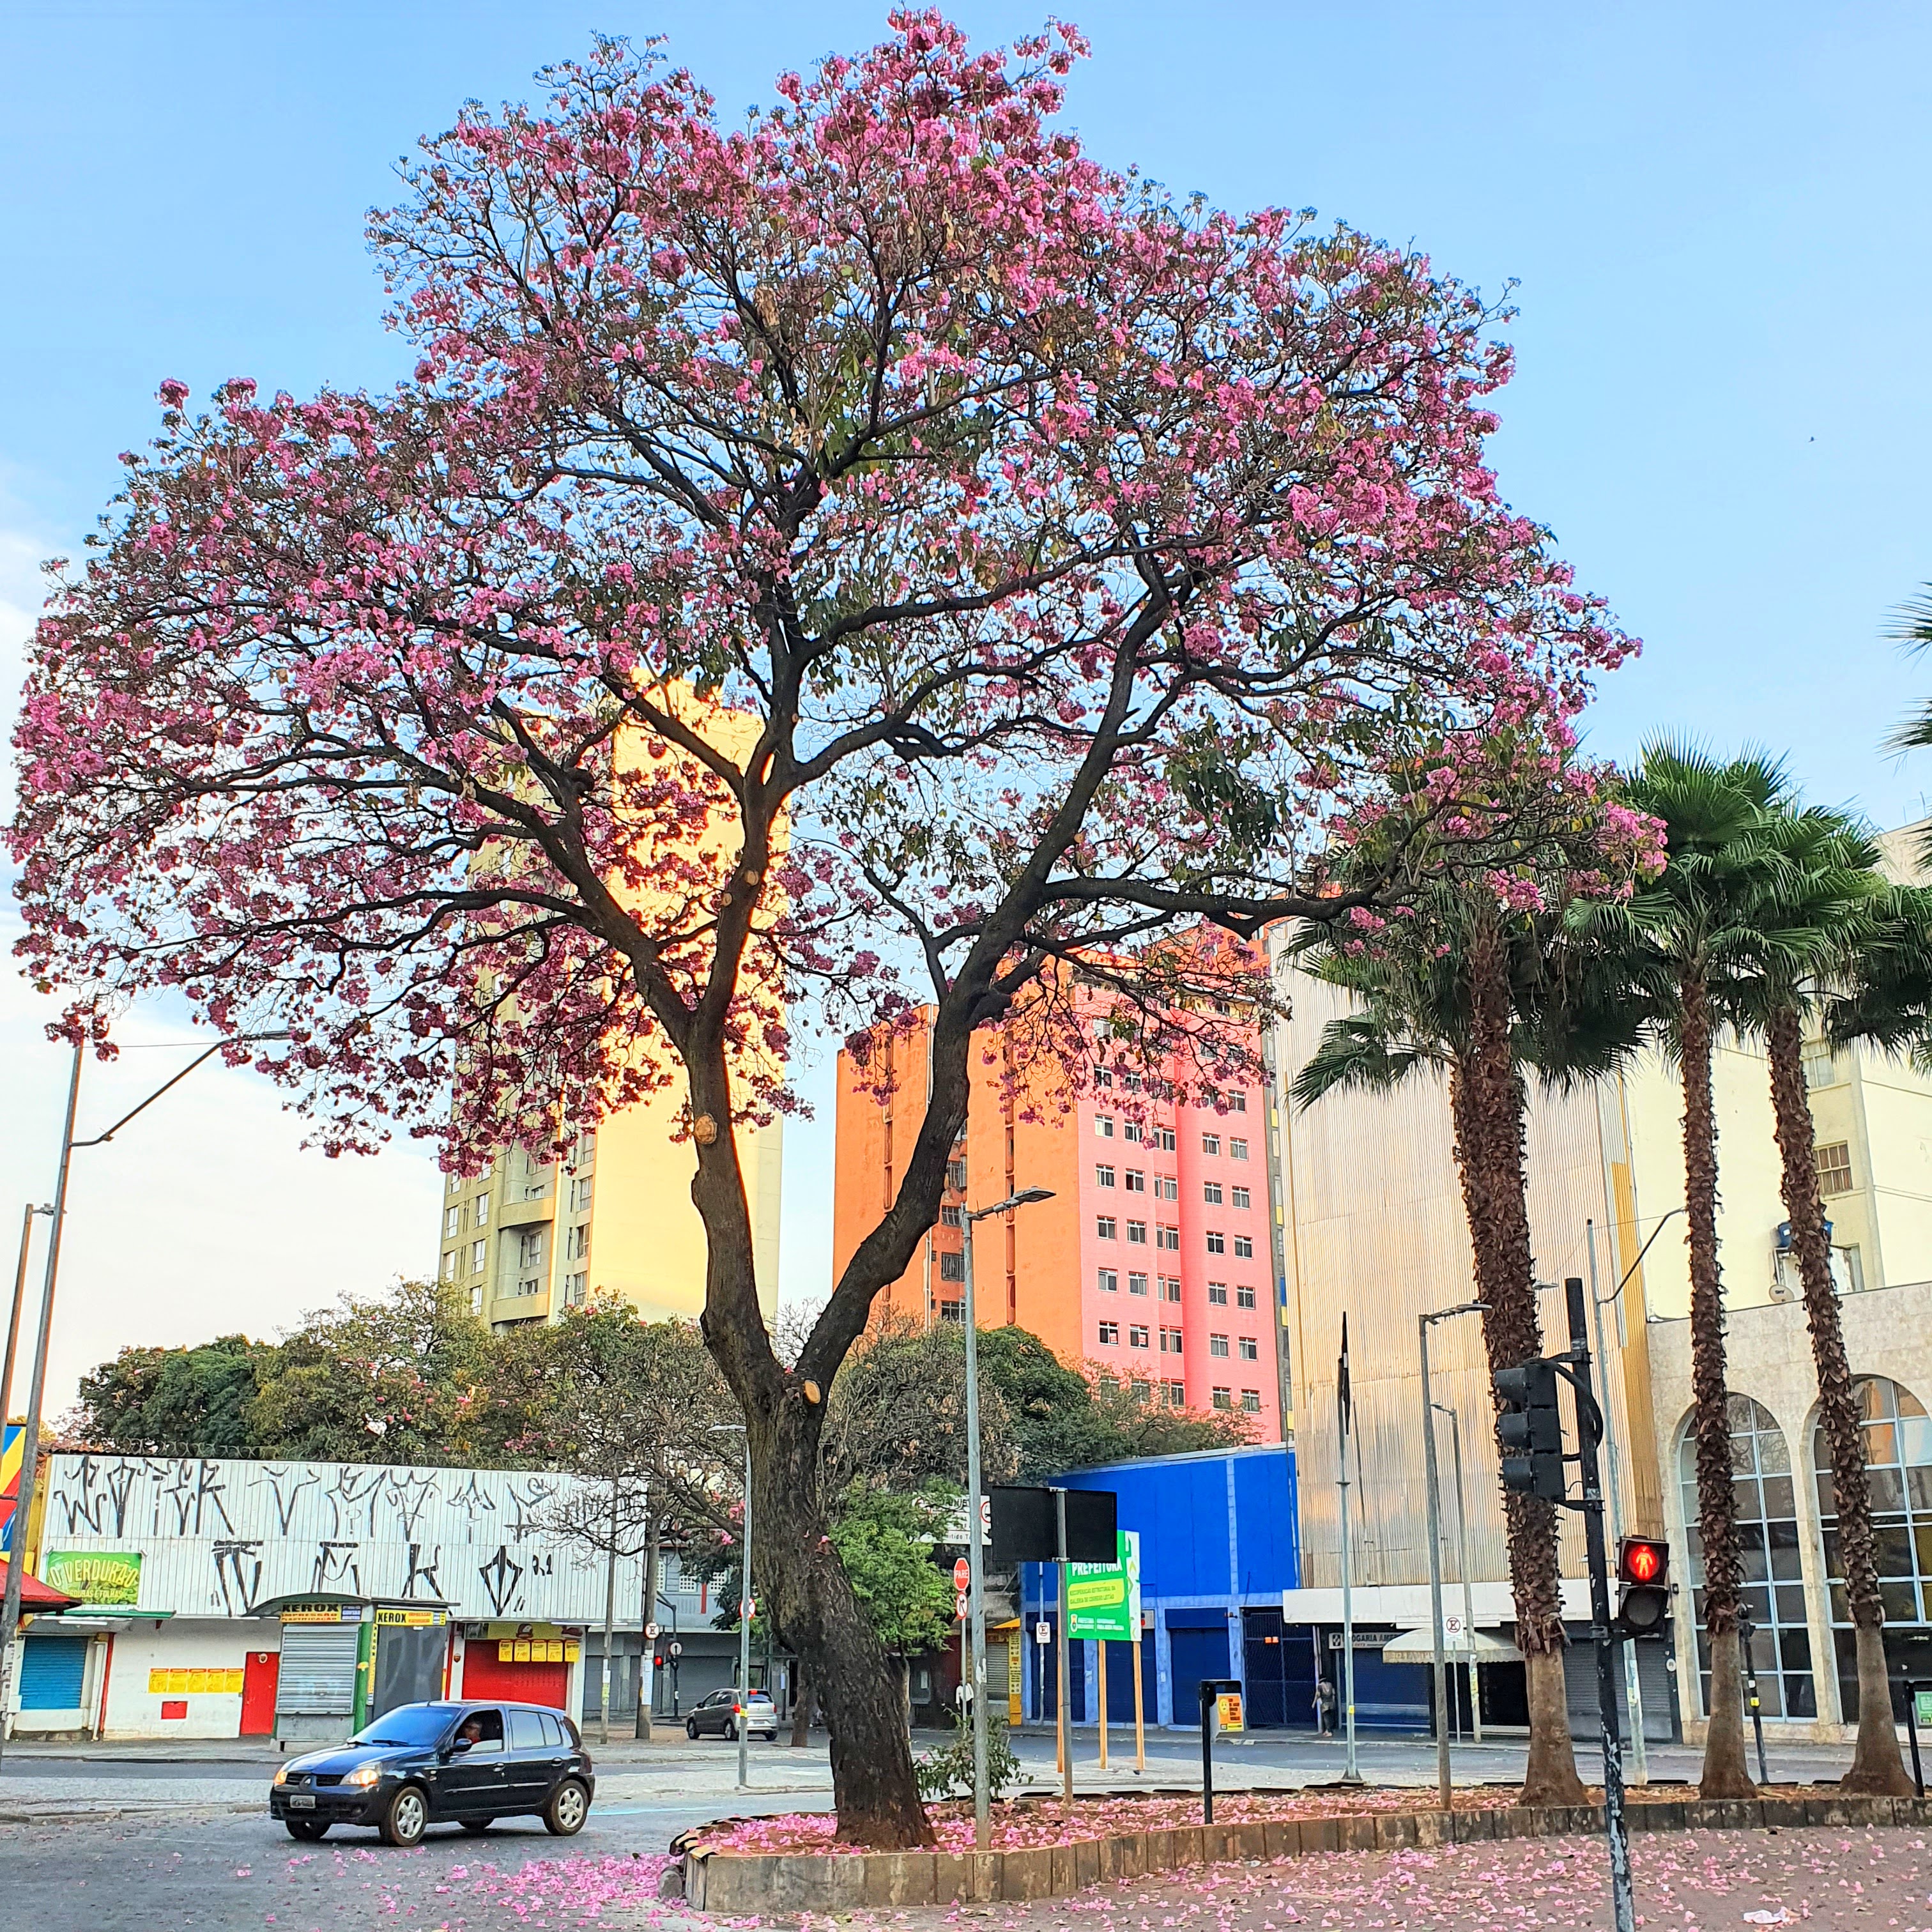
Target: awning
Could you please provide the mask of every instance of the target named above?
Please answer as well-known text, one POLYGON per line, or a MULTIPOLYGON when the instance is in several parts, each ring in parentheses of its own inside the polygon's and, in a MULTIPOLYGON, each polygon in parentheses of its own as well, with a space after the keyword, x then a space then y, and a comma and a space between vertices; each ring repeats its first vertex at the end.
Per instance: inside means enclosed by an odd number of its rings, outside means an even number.
MULTIPOLYGON (((78 1600, 48 1586, 30 1572, 22 1573, 20 1603, 23 1610, 38 1614, 58 1614, 76 1605, 78 1600)), ((7 1584, 8 1564, 0 1560, 0 1590, 4 1590, 7 1584)))
MULTIPOLYGON (((1403 1631, 1382 1648, 1382 1660, 1390 1664, 1433 1664, 1436 1641, 1432 1628, 1403 1631)), ((1521 1653, 1515 1646, 1477 1629, 1472 1633, 1474 1654, 1478 1664, 1521 1661, 1521 1653)), ((1447 1660, 1465 1664, 1471 1655, 1470 1635, 1460 1631, 1445 1634, 1443 1653, 1447 1660)))

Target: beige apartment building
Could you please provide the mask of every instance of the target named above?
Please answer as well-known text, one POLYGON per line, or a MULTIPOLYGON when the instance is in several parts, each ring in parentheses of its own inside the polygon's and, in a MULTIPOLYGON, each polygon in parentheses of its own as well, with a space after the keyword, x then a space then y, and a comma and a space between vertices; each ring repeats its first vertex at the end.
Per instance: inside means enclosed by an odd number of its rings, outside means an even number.
MULTIPOLYGON (((517 1148, 497 1154, 485 1173, 473 1179, 449 1176, 443 1204, 441 1277, 466 1291, 472 1312, 500 1328, 518 1322, 555 1319, 599 1289, 622 1296, 646 1319, 696 1318, 704 1303, 706 1250, 704 1229, 690 1194, 697 1162, 690 1142, 672 1138, 674 1103, 656 1095, 578 1136, 568 1161, 546 1162, 517 1148)), ((776 1120, 766 1129, 740 1130, 739 1149, 752 1209, 754 1262, 760 1304, 769 1325, 776 1317, 782 1151, 782 1124, 776 1120)))
MULTIPOLYGON (((1346 996, 1284 968, 1293 1009, 1274 1040, 1284 1321, 1296 1434, 1304 1588, 1288 1593, 1285 1622, 1324 1629, 1340 1616, 1335 1376, 1342 1312, 1348 1314, 1356 1433, 1349 1473, 1358 1618, 1370 1625, 1369 1695, 1394 1724, 1426 1719, 1426 1685, 1418 1666, 1382 1662, 1430 1613, 1418 1317, 1471 1300, 1475 1291, 1444 1088, 1423 1081, 1394 1095, 1335 1094, 1297 1114, 1280 1096, 1346 996)), ((1666 1064, 1649 1056, 1624 1076, 1575 1094, 1533 1093, 1528 1128, 1531 1217, 1546 1348, 1565 1345, 1563 1279, 1582 1276, 1600 1304, 1622 1528, 1669 1538, 1676 1612, 1668 1642, 1638 1646, 1646 1735, 1700 1737, 1708 1689, 1698 1625, 1694 1482, 1685 1440, 1690 1408, 1688 1259, 1682 1237, 1682 1090, 1666 1064)), ((1830 1480, 1820 1483, 1815 1377, 1796 1274, 1786 1247, 1766 1059, 1750 1044, 1726 1040, 1716 1054, 1720 1215, 1734 1442, 1756 1676, 1772 1735, 1838 1738, 1856 1718, 1856 1682, 1842 1588, 1832 1583, 1830 1480)), ((1852 1370, 1862 1382, 1894 1678, 1932 1675, 1932 1082, 1906 1064, 1863 1050, 1833 1054, 1817 1044, 1806 1063, 1852 1370)), ((1484 1676, 1495 1723, 1510 1723, 1510 1602, 1488 1376, 1474 1316, 1433 1324, 1432 1390, 1444 1472, 1444 1572, 1456 1609, 1466 1534, 1479 1626, 1504 1648, 1484 1676), (1453 1426, 1464 1462, 1460 1490, 1448 1474, 1453 1426)), ((1562 1544, 1566 1615, 1584 1619, 1581 1534, 1570 1520, 1562 1544)), ((1594 1734, 1594 1691, 1587 1669, 1572 1668, 1572 1710, 1579 1731, 1594 1734)), ((1907 877, 1914 827, 1887 838, 1888 862, 1907 877)))

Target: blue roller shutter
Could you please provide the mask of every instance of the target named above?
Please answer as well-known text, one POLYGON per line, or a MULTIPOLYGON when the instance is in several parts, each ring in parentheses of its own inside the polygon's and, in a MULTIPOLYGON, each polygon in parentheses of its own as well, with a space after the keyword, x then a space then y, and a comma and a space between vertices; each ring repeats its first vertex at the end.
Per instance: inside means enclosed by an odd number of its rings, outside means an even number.
POLYGON ((66 1636, 39 1637, 30 1636, 26 1640, 22 1678, 21 1709, 25 1710, 68 1710, 79 1708, 82 1702, 86 1652, 89 1640, 83 1636, 66 1636))

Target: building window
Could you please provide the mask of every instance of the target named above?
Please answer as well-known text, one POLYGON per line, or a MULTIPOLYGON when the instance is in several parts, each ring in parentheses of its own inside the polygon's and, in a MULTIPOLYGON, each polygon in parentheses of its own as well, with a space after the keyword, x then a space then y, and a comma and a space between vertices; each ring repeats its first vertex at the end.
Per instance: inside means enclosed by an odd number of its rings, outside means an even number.
POLYGON ((1260 1393, 1258 1390, 1244 1388, 1241 1393, 1241 1408, 1245 1413, 1253 1414, 1258 1413, 1262 1407, 1260 1393))
POLYGON ((1111 1089, 1113 1084, 1113 1078, 1111 1071, 1103 1068, 1096 1068, 1093 1074, 1093 1084, 1096 1089, 1111 1089))
POLYGON ((483 1312, 484 1293, 482 1286, 478 1285, 470 1292, 470 1308, 472 1316, 481 1316, 483 1312))
POLYGON ((1156 1198, 1172 1201, 1178 1200, 1178 1180, 1174 1176, 1157 1175, 1155 1178, 1154 1192, 1156 1198))
POLYGON ((1222 1184, 1217 1181, 1205 1181, 1202 1184, 1204 1202, 1208 1204, 1217 1205, 1223 1204, 1223 1190, 1222 1184))
POLYGON ((1121 1077, 1122 1086, 1126 1091, 1137 1092, 1142 1090, 1143 1083, 1142 1077, 1138 1072, 1123 1072, 1121 1077))
POLYGON ((1166 1381, 1162 1384, 1165 1399, 1168 1407, 1184 1408, 1186 1402, 1184 1383, 1178 1381, 1166 1381))
POLYGON ((1160 1151, 1172 1153, 1176 1151, 1177 1144, 1175 1132, 1172 1128, 1159 1128, 1154 1130, 1155 1139, 1150 1144, 1156 1144, 1160 1151))
POLYGON ((1128 1142, 1138 1144, 1144 1143, 1144 1130, 1140 1122, 1130 1120, 1123 1124, 1123 1138, 1128 1142))
POLYGON ((942 1205, 940 1210, 940 1223, 944 1226, 956 1228, 962 1226, 962 1208, 958 1204, 946 1204, 942 1205))
POLYGON ((466 1184, 464 1178, 460 1174, 452 1172, 446 1177, 446 1191, 452 1194, 459 1192, 466 1184))
POLYGON ((523 1298, 534 1298, 542 1293, 543 1283, 539 1278, 526 1277, 518 1280, 516 1289, 516 1296, 523 1298))
POLYGON ((1202 1136, 1202 1146, 1203 1155, 1219 1156, 1222 1150, 1222 1137, 1217 1133, 1204 1132, 1202 1136))
POLYGON ((518 1264, 520 1270, 528 1271, 539 1268, 544 1262, 544 1229, 538 1228, 523 1230, 518 1237, 518 1264))
POLYGON ((964 1259, 962 1250, 944 1250, 938 1255, 940 1279, 946 1282, 963 1282, 964 1276, 964 1259))
POLYGON ((442 1262, 442 1278, 446 1281, 453 1280, 458 1271, 458 1256, 455 1250, 449 1250, 443 1254, 442 1262))
POLYGON ((1097 1114, 1094 1118, 1094 1127, 1097 1137, 1111 1138, 1114 1136, 1114 1121, 1112 1116, 1097 1114))
POLYGON ((1256 1290, 1252 1285, 1244 1284, 1238 1286, 1236 1291, 1237 1305, 1242 1308, 1252 1310, 1256 1306, 1256 1290))
POLYGON ((590 1176, 579 1177, 572 1182, 570 1198, 571 1209, 574 1212, 580 1212, 590 1208, 592 1199, 592 1183, 590 1176))
POLYGON ((1108 1188, 1114 1187, 1116 1184, 1115 1169, 1112 1165, 1096 1164, 1095 1169, 1096 1184, 1100 1186, 1108 1188))
POLYGON ((1130 1327, 1130 1346, 1145 1350, 1149 1346, 1149 1330, 1145 1325, 1133 1324, 1130 1327))
MULTIPOLYGON (((1727 1400, 1737 1534, 1742 1558, 1742 1605, 1755 1627, 1751 1648, 1763 1714, 1768 1717, 1816 1718, 1816 1710, 1791 1462, 1784 1436, 1770 1412, 1748 1397, 1732 1394, 1727 1400)), ((1700 1535, 1694 1431, 1687 1425, 1680 1448, 1679 1468, 1687 1528, 1687 1576, 1695 1620, 1702 1709, 1708 1713, 1710 1698, 1710 1644, 1703 1626, 1705 1595, 1700 1535)))
POLYGON ((1180 1244, 1178 1228, 1162 1226, 1157 1228, 1157 1246, 1166 1250, 1178 1252, 1180 1244))
POLYGON ((1148 1238, 1148 1225, 1144 1221, 1130 1220, 1126 1222, 1126 1238, 1130 1244, 1146 1244, 1148 1238))
POLYGON ((563 1299, 566 1306, 582 1306, 587 1299, 587 1271, 577 1271, 567 1275, 564 1283, 563 1299))
POLYGON ((1851 1192, 1853 1186, 1848 1142, 1839 1142, 1816 1146, 1815 1155, 1821 1194, 1828 1196, 1851 1192))
POLYGON ((1207 1251, 1213 1254, 1222 1254, 1226 1252, 1226 1236, 1221 1230, 1209 1230, 1205 1232, 1205 1242, 1207 1251))
POLYGON ((964 1326, 964 1304, 960 1298, 942 1300, 939 1304, 939 1314, 943 1321, 964 1326))
POLYGON ((1808 1090, 1835 1083, 1840 1077, 1836 1068, 1837 1057, 1828 1044, 1821 1040, 1807 1042, 1802 1051, 1802 1071, 1808 1090))
POLYGON ((1226 1358, 1229 1356, 1229 1339, 1226 1334, 1210 1334, 1209 1339, 1209 1352, 1211 1358, 1226 1358))
POLYGON ((471 1252, 470 1270, 472 1274, 482 1272, 484 1266, 487 1251, 487 1242, 480 1240, 473 1243, 471 1252))
POLYGON ((590 1247, 591 1233, 589 1222, 580 1222, 572 1226, 566 1238, 566 1258, 574 1259, 587 1257, 590 1247))
POLYGON ((1249 1143, 1246 1138, 1237 1137, 1229 1138, 1228 1151, 1231 1158, 1236 1160, 1246 1161, 1249 1157, 1249 1143))
POLYGON ((1112 1321, 1102 1321, 1098 1324, 1098 1339, 1100 1345, 1108 1346, 1118 1346, 1119 1342, 1119 1327, 1118 1323, 1112 1321))
POLYGON ((1130 1273, 1128 1276, 1128 1291, 1130 1295, 1148 1296, 1149 1278, 1146 1273, 1130 1273))
POLYGON ((1233 1250, 1235 1258, 1252 1259, 1253 1256, 1253 1245, 1252 1236, 1237 1233, 1233 1238, 1233 1250))
POLYGON ((1100 1292, 1108 1293, 1118 1292, 1118 1274, 1113 1269, 1102 1268, 1097 1272, 1097 1285, 1100 1292))
POLYGON ((1126 1191, 1146 1192, 1146 1177, 1143 1170, 1126 1170, 1123 1177, 1126 1191))
POLYGON ((1256 1338, 1245 1336, 1238 1338, 1238 1352, 1240 1359, 1251 1361, 1258 1360, 1258 1343, 1256 1338))
POLYGON ((476 1198, 474 1210, 474 1225, 479 1228, 487 1226, 489 1222, 490 1203, 489 1195, 486 1192, 476 1198))
POLYGON ((1212 1406, 1217 1410, 1229 1410, 1232 1408, 1232 1390, 1226 1387, 1214 1387, 1211 1392, 1212 1406))
POLYGON ((1136 1401, 1146 1402, 1152 1396, 1153 1386, 1150 1381, 1140 1378, 1131 1378, 1129 1384, 1131 1394, 1136 1401))
POLYGON ((1236 1186, 1232 1188, 1231 1204, 1234 1208, 1240 1210, 1249 1209, 1252 1206, 1251 1192, 1247 1186, 1236 1186))
POLYGON ((955 1160, 948 1162, 946 1168, 946 1186, 956 1192, 964 1193, 967 1185, 966 1164, 964 1160, 955 1160))
POLYGON ((1162 1276, 1160 1278, 1160 1298, 1168 1302, 1178 1303, 1181 1300, 1181 1285, 1178 1278, 1162 1276))
MULTIPOLYGON (((1885 1378, 1868 1378, 1855 1382, 1852 1396, 1861 1421, 1880 1590, 1884 1612, 1884 1641, 1894 1682, 1916 1672, 1932 1624, 1932 1419, 1908 1389, 1885 1378)), ((1828 1588, 1829 1616, 1846 1722, 1856 1722, 1858 1704, 1855 1640, 1847 1604, 1828 1444, 1821 1426, 1814 1435, 1813 1454, 1828 1588)), ((1747 1555, 1747 1579, 1755 1574, 1747 1555)), ((1797 1576, 1794 1550, 1790 1575, 1797 1576)))
POLYGON ((1235 1113, 1244 1113, 1246 1110, 1246 1096, 1245 1092, 1236 1091, 1228 1094, 1224 1097, 1227 1111, 1235 1113))
POLYGON ((1115 1218, 1109 1216, 1096 1216, 1096 1226, 1097 1238, 1112 1240, 1118 1238, 1118 1225, 1115 1218))
POLYGON ((1183 1335, 1180 1329, 1163 1327, 1160 1331, 1160 1352, 1178 1356, 1183 1353, 1183 1335))
POLYGON ((1228 1288, 1226 1283, 1210 1281, 1207 1286, 1208 1299, 1210 1304, 1225 1305, 1228 1302, 1228 1288))
POLYGON ((451 1206, 446 1210, 445 1226, 446 1239, 453 1237, 460 1231, 462 1222, 462 1210, 460 1203, 451 1206))

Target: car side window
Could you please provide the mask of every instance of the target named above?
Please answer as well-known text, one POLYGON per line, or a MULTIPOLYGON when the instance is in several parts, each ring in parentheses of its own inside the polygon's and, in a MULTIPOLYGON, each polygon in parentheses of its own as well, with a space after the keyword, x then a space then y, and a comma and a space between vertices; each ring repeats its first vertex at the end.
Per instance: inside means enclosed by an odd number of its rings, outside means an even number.
POLYGON ((502 1712, 494 1709, 482 1709, 467 1713, 458 1727, 458 1737, 470 1738, 470 1756, 502 1751, 505 1741, 502 1712))
POLYGON ((548 1712, 538 1714, 538 1721, 542 1728, 543 1744, 554 1749, 560 1746, 562 1741, 561 1730, 556 1718, 548 1712))
POLYGON ((512 1710, 509 1714, 509 1738, 511 1749, 520 1751, 541 1748, 546 1742, 541 1714, 533 1710, 512 1710))

